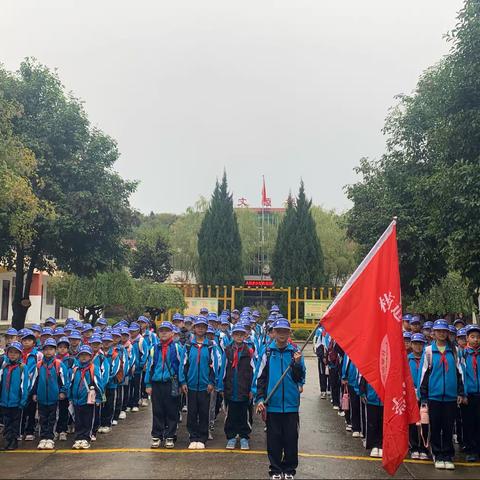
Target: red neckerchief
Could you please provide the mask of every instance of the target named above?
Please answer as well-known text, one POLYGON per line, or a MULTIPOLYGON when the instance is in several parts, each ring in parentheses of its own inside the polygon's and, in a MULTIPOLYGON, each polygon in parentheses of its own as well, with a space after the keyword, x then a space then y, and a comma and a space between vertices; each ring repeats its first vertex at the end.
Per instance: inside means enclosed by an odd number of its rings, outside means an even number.
POLYGON ((439 351, 440 355, 441 353, 440 363, 442 363, 444 364, 445 372, 449 373, 448 372, 449 367, 447 358, 446 356, 447 350, 445 347, 445 351, 443 353, 439 351))
POLYGON ((477 356, 479 353, 479 349, 474 349, 471 347, 470 347, 472 350, 472 363, 474 371, 475 377, 477 376, 477 356))
POLYGON ((173 338, 171 338, 165 342, 161 342, 162 352, 162 364, 165 364, 165 362, 169 346, 173 341, 173 338))
POLYGON ((25 365, 26 364, 28 357, 33 350, 34 347, 29 348, 31 349, 23 349, 22 356, 22 361, 25 365))
POLYGON ((195 343, 193 344, 197 349, 197 366, 200 362, 201 354, 201 349, 203 345, 203 341, 202 344, 195 343))
POLYGON ((239 357, 239 353, 243 352, 245 346, 243 343, 242 345, 239 349, 235 344, 233 349, 234 353, 232 364, 232 369, 236 369, 238 367, 239 357))
POLYGON ((54 357, 50 363, 51 364, 47 364, 44 357, 44 359, 42 363, 43 365, 46 369, 47 385, 49 380, 50 375, 51 371, 50 373, 51 368, 55 366, 55 359, 54 357))
POLYGON ((9 364, 7 367, 6 387, 7 390, 9 390, 10 386, 11 375, 14 369, 18 367, 19 367, 19 363, 15 363, 13 364, 9 364))
MULTIPOLYGON (((81 374, 80 387, 79 387, 80 389, 82 385, 84 385, 85 376, 88 370, 89 371, 91 368, 91 363, 88 364, 88 365, 82 368, 80 368, 81 374)), ((93 381, 93 379, 90 380, 93 381)))
POLYGON ((66 354, 62 354, 58 353, 56 354, 56 358, 62 360, 70 356, 68 352, 64 353, 66 354))

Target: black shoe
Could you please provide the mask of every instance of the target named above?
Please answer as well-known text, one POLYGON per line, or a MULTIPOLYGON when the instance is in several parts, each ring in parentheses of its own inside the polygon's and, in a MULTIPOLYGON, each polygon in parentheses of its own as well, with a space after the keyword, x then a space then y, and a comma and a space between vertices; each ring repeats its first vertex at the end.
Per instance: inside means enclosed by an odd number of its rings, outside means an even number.
POLYGON ((18 441, 15 439, 8 443, 7 447, 6 445, 6 450, 14 450, 18 449, 18 441))

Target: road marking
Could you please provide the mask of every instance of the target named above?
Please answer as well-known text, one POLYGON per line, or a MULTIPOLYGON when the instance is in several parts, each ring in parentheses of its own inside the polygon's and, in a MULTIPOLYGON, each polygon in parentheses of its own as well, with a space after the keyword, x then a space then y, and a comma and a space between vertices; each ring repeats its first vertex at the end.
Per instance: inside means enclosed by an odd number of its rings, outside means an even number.
MULTIPOLYGON (((104 448, 102 449, 72 450, 65 449, 57 450, 35 450, 37 449, 24 450, 20 449, 0 452, 10 454, 45 454, 49 455, 58 454, 64 455, 93 454, 151 453, 154 454, 177 454, 181 453, 196 454, 226 454, 249 455, 266 455, 268 451, 262 450, 237 450, 215 449, 196 450, 182 449, 162 449, 140 448, 104 448)), ((360 456, 339 455, 329 454, 311 453, 299 452, 299 457, 306 458, 318 458, 338 460, 364 461, 373 462, 380 462, 382 459, 360 456)), ((405 459, 404 463, 424 465, 431 466, 431 462, 419 460, 405 459)), ((480 462, 469 463, 465 462, 455 462, 455 465, 469 467, 480 467, 480 462)))

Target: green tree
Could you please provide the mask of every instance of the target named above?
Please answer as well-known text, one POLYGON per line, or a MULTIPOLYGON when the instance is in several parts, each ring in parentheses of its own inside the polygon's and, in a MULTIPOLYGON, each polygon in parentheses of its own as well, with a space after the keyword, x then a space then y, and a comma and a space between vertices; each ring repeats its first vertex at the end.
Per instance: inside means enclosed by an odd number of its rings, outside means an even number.
POLYGON ((170 262, 171 254, 169 246, 162 229, 157 227, 156 229, 144 231, 139 237, 136 243, 136 248, 132 251, 130 267, 133 278, 145 278, 153 280, 156 282, 164 282, 173 270, 170 262))
POLYGON ((279 228, 272 264, 272 277, 277 285, 286 286, 321 286, 325 279, 323 251, 317 233, 316 227, 311 210, 312 202, 306 198, 303 180, 300 185, 299 193, 295 203, 289 198, 285 216, 279 228))
POLYGON ((124 263, 126 250, 121 240, 129 230, 132 214, 128 200, 135 187, 134 183, 125 181, 111 169, 119 155, 115 142, 96 128, 91 127, 81 102, 66 92, 57 75, 44 66, 33 60, 25 60, 14 75, 4 71, 0 79, 0 95, 7 101, 21 105, 22 115, 12 118, 12 132, 35 156, 37 163, 35 175, 28 176, 34 194, 44 208, 40 208, 31 224, 32 237, 26 242, 13 232, 5 240, 7 253, 2 256, 3 263, 16 271, 15 295, 13 301, 13 325, 17 328, 23 327, 29 305, 28 301, 34 270, 41 269, 51 272, 57 269, 82 275, 89 275, 124 263))
POLYGON ((222 285, 238 284, 242 282, 242 246, 236 216, 233 207, 232 197, 228 192, 226 172, 221 183, 217 181, 209 207, 206 212, 198 236, 199 272, 200 281, 205 284, 222 285))

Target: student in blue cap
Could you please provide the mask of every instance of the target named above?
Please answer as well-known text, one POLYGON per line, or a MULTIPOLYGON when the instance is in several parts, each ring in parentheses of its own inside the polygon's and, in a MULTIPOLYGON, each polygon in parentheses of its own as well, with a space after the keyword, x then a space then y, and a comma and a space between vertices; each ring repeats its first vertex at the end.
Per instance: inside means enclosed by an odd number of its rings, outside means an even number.
MULTIPOLYGON (((8 347, 9 344, 15 341, 17 341, 18 335, 18 331, 14 328, 8 328, 5 333, 4 335, 5 341, 5 347, 8 347)), ((1 367, 1 363, 0 365, 1 367)))
MULTIPOLYGON (((145 362, 148 361, 148 355, 152 346, 156 344, 158 341, 157 337, 153 330, 150 328, 151 324, 149 319, 146 316, 142 315, 138 317, 137 323, 140 327, 140 333, 144 339, 147 355, 145 362)), ((145 377, 145 371, 143 371, 141 375, 141 400, 140 405, 144 407, 148 406, 148 396, 146 392, 145 377)))
POLYGON ((127 409, 129 404, 129 400, 130 384, 132 380, 132 369, 133 365, 132 352, 132 345, 130 341, 130 333, 127 325, 121 328, 121 342, 126 354, 128 366, 122 388, 123 390, 123 399, 122 404, 121 411, 119 415, 119 419, 125 419, 127 415, 127 409))
MULTIPOLYGON (((409 442, 411 458, 414 459, 427 460, 429 459, 427 446, 429 433, 429 426, 426 424, 417 425, 411 424, 409 427, 409 442)), ((426 344, 425 336, 421 333, 416 333, 411 336, 411 353, 408 354, 408 361, 415 389, 417 393, 417 397, 420 407, 419 394, 420 363, 422 359, 423 351, 426 344)))
POLYGON ((167 321, 163 321, 158 328, 159 343, 151 347, 146 368, 145 380, 147 393, 151 396, 152 410, 152 437, 151 448, 159 448, 164 440, 166 448, 173 448, 176 436, 179 408, 179 372, 182 349, 181 345, 173 340, 173 325, 167 321))
POLYGON ((96 399, 102 393, 100 373, 97 367, 92 363, 93 352, 90 346, 86 345, 82 345, 79 349, 78 354, 78 363, 73 369, 69 395, 73 405, 75 414, 75 441, 72 447, 74 449, 86 449, 90 448, 90 439, 94 415, 94 410, 96 399))
POLYGON ((80 332, 77 330, 72 330, 68 336, 68 338, 70 342, 70 347, 69 351, 70 355, 75 356, 77 355, 81 342, 82 338, 80 332))
POLYGON ((29 391, 28 390, 28 371, 22 363, 22 352, 23 348, 20 342, 14 341, 9 344, 6 350, 6 357, 7 357, 0 368, 0 407, 2 407, 4 427, 3 431, 4 443, 1 448, 3 450, 14 450, 18 448, 18 442, 17 438, 19 434, 21 413, 27 403, 29 391))
MULTIPOLYGON (((70 416, 68 409, 69 405, 68 396, 66 398, 59 400, 58 411, 58 417, 56 427, 56 433, 59 441, 66 441, 69 421, 73 426, 73 420, 70 416)), ((75 357, 69 355, 69 349, 70 343, 67 336, 59 338, 57 342, 56 359, 60 360, 65 366, 67 370, 67 380, 69 385, 75 361, 75 357)))
POLYGON ((56 358, 56 341, 52 338, 48 338, 43 345, 43 359, 38 362, 33 389, 33 398, 38 404, 38 408, 40 428, 40 441, 37 448, 40 449, 53 450, 55 446, 54 441, 54 430, 57 419, 57 411, 60 400, 65 400, 69 389, 68 370, 65 364, 60 360, 56 358))
POLYGON ((188 397, 187 403, 188 407, 187 427, 190 439, 189 449, 204 449, 208 439, 209 427, 209 408, 210 394, 219 382, 216 374, 219 370, 218 358, 214 349, 213 343, 206 338, 207 326, 207 319, 203 316, 198 316, 194 326, 194 338, 184 347, 179 376, 180 384, 184 394, 188 397))
POLYGON ((127 411, 138 412, 139 410, 140 393, 142 372, 148 358, 148 346, 144 338, 140 333, 140 327, 137 322, 132 322, 129 328, 130 335, 130 339, 132 346, 131 352, 132 356, 131 360, 132 366, 132 378, 130 383, 129 398, 129 406, 127 411))
POLYGON ((113 337, 111 333, 107 332, 102 335, 103 352, 105 356, 105 368, 108 373, 104 378, 104 390, 106 398, 101 410, 100 428, 98 429, 98 433, 110 433, 111 431, 117 392, 118 383, 116 378, 121 369, 120 357, 113 345, 113 337))
POLYGON ((102 332, 105 331, 106 328, 108 324, 107 320, 104 318, 102 317, 96 320, 98 321, 95 322, 95 326, 98 326, 101 330, 102 332))
POLYGON ((462 374, 455 345, 449 341, 449 323, 443 319, 439 319, 434 322, 433 328, 435 341, 425 348, 420 367, 419 389, 422 406, 428 407, 431 436, 431 445, 435 468, 451 470, 456 469, 453 460, 455 453, 453 442, 453 432, 457 409, 457 404, 463 404, 465 395, 462 374))
POLYGON ((49 327, 53 329, 55 328, 56 323, 57 323, 55 318, 53 317, 49 317, 45 320, 44 325, 45 327, 49 327))
POLYGON ((270 464, 269 471, 270 477, 274 480, 293 480, 298 464, 298 440, 299 418, 300 392, 303 388, 306 373, 304 361, 301 352, 289 342, 291 331, 290 323, 284 319, 279 319, 273 325, 275 332, 275 339, 268 347, 262 356, 256 378, 256 407, 257 413, 267 412, 267 448, 270 464), (270 393, 273 386, 277 384, 285 370, 290 365, 290 369, 283 379, 279 388, 273 393, 267 405, 264 403, 270 393))
POLYGON ((413 334, 409 331, 404 331, 403 334, 404 343, 406 352, 407 352, 407 356, 412 351, 411 344, 411 338, 413 334))

